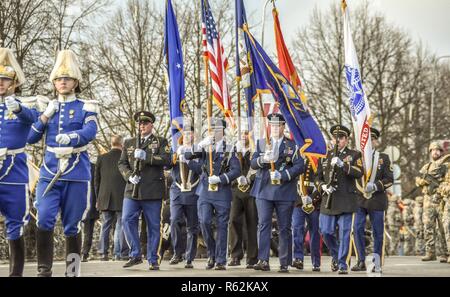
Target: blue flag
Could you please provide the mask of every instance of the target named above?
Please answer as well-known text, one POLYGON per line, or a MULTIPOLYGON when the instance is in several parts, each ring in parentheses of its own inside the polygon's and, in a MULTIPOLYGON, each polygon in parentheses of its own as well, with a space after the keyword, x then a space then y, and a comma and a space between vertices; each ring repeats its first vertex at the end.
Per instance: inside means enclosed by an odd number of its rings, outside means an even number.
MULTIPOLYGON (((253 74, 253 79, 252 83, 258 92, 265 92, 270 91, 278 104, 280 110, 283 115, 296 143, 300 148, 301 153, 308 157, 325 157, 327 152, 326 145, 323 135, 317 123, 305 107, 302 102, 299 95, 282 73, 265 52, 249 31, 248 26, 245 22, 242 22, 240 27, 244 33, 245 43, 252 68, 253 74)), ((242 0, 236 0, 237 14, 237 18, 243 20, 243 16, 245 12, 242 0)))
POLYGON ((165 46, 164 51, 166 58, 166 66, 168 75, 167 79, 169 84, 168 91, 172 139, 172 148, 175 152, 178 145, 178 140, 181 135, 181 131, 183 126, 183 113, 186 105, 185 98, 185 83, 182 45, 180 39, 178 27, 171 0, 166 1, 165 39, 165 46))

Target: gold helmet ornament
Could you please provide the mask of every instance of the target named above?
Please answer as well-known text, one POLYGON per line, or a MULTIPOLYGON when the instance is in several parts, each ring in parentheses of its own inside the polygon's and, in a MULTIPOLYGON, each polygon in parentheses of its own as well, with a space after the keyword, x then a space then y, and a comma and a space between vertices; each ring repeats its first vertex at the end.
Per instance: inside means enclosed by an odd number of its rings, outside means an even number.
POLYGON ((16 87, 21 86, 25 81, 25 76, 19 64, 14 56, 12 52, 9 48, 0 48, 0 78, 5 78, 10 79, 14 81, 16 87))
POLYGON ((58 56, 56 62, 52 71, 50 75, 50 81, 52 84, 55 79, 62 78, 71 78, 79 81, 80 83, 82 80, 82 75, 77 58, 74 52, 70 50, 63 50, 58 53, 58 56))

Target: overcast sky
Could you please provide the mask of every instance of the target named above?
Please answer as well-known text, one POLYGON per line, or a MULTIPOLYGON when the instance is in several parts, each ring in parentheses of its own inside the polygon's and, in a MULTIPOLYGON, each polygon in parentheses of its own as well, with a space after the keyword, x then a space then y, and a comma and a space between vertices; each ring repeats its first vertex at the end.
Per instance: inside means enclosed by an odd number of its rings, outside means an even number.
MULTIPOLYGON (((439 55, 450 55, 450 0, 370 0, 372 7, 380 12, 384 13, 388 21, 402 28, 411 34, 415 41, 422 40, 429 50, 439 55)), ((328 9, 331 3, 340 3, 340 0, 277 0, 276 4, 279 11, 280 20, 287 44, 291 47, 291 41, 296 31, 299 27, 307 25, 310 16, 316 4, 319 8, 328 9)), ((264 4, 267 0, 244 0, 248 14, 252 13, 252 19, 248 21, 262 23, 262 12, 264 4)), ((272 52, 274 51, 273 36, 273 25, 271 13, 271 4, 269 4, 266 14, 265 39, 266 46, 272 52)), ((348 6, 352 14, 351 8, 363 0, 347 0, 348 6)), ((260 34, 257 38, 261 38, 260 34)))

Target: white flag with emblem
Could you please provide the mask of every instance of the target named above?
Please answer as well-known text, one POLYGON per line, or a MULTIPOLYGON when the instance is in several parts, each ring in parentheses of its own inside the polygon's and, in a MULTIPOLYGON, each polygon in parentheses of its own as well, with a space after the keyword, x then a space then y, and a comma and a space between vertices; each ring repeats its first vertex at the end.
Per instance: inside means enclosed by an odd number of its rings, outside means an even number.
POLYGON ((372 157, 373 153, 370 129, 372 119, 370 109, 362 83, 361 74, 355 48, 352 37, 350 26, 348 8, 345 0, 343 0, 342 4, 344 23, 344 37, 345 59, 345 72, 347 80, 347 84, 349 93, 349 101, 355 137, 356 147, 362 154, 365 179, 366 183, 370 177, 372 166, 372 157))

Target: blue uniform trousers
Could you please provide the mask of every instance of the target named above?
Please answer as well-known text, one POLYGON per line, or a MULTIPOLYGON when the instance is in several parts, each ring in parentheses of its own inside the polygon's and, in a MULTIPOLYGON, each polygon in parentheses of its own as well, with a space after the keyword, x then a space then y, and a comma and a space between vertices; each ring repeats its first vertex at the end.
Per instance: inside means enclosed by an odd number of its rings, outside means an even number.
POLYGON ((208 257, 214 259, 217 264, 226 265, 227 253, 228 231, 228 227, 231 205, 231 200, 222 201, 224 200, 208 200, 200 198, 198 201, 198 214, 201 231, 206 244, 208 257), (216 216, 216 226, 217 236, 215 240, 212 227, 213 220, 213 216, 216 216))
POLYGON ((47 231, 53 230, 55 225, 59 210, 61 210, 61 216, 65 236, 76 236, 81 230, 81 222, 85 217, 90 207, 91 186, 89 181, 57 181, 49 192, 44 197, 43 194, 51 180, 44 179, 40 179, 37 185, 35 206, 37 210, 37 224, 38 228, 47 231))
POLYGON ((355 242, 357 254, 358 261, 365 261, 365 232, 366 218, 368 214, 372 226, 374 242, 374 249, 373 253, 378 255, 382 260, 383 252, 384 228, 384 211, 368 210, 364 208, 359 208, 356 214, 355 219, 355 242))
POLYGON ((291 226, 292 220, 292 216, 294 205, 294 201, 276 201, 261 199, 256 199, 256 203, 258 214, 258 259, 262 261, 269 261, 270 255, 270 247, 272 231, 272 217, 274 209, 276 212, 279 231, 279 244, 278 248, 280 265, 287 266, 292 264, 292 231, 291 226))
POLYGON ((344 214, 333 216, 321 214, 319 219, 320 231, 323 235, 323 239, 328 248, 333 259, 338 262, 339 269, 348 269, 348 265, 350 253, 350 244, 352 228, 353 213, 344 213, 344 214), (336 235, 336 227, 340 228, 339 229, 339 244, 336 235))
POLYGON ((138 226, 140 214, 143 212, 147 226, 147 259, 150 264, 160 264, 159 250, 161 245, 161 220, 162 200, 134 200, 129 198, 125 198, 123 203, 122 220, 123 228, 128 245, 130 248, 130 256, 134 258, 141 258, 141 250, 138 226))
POLYGON ((304 261, 304 241, 306 230, 305 223, 307 222, 308 226, 308 230, 310 235, 310 246, 312 265, 315 267, 320 267, 321 263, 320 252, 320 242, 319 223, 319 219, 320 211, 318 210, 313 211, 311 214, 306 214, 301 208, 295 207, 293 211, 292 221, 293 239, 293 259, 299 259, 304 261))
POLYGON ((175 253, 175 255, 180 256, 185 252, 185 257, 187 261, 193 261, 196 255, 197 251, 197 243, 199 228, 199 222, 197 210, 197 205, 189 205, 177 204, 172 201, 170 205, 171 216, 170 220, 171 224, 171 237, 172 243, 175 253), (186 222, 187 240, 186 247, 186 251, 182 251, 182 231, 181 226, 183 222, 186 222))
POLYGON ((23 228, 29 221, 29 206, 28 185, 0 184, 0 213, 6 218, 5 222, 6 226, 6 234, 8 240, 17 240, 23 235, 23 228))

